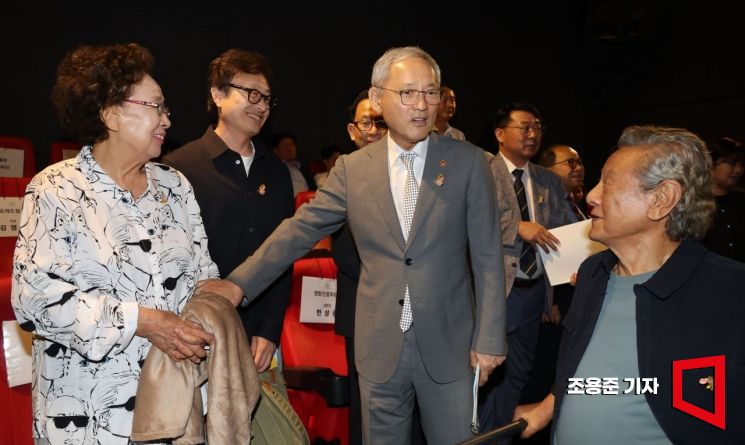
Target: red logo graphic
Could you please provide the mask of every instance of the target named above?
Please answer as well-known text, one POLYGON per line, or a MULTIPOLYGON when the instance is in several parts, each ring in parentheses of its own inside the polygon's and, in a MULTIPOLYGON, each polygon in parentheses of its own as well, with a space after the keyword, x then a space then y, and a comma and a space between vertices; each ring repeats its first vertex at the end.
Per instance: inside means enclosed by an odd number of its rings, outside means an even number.
POLYGON ((725 428, 725 355, 719 355, 699 358, 673 361, 673 373, 672 377, 673 383, 673 407, 688 414, 724 430, 725 428), (683 400, 683 371, 693 369, 708 368, 714 367, 714 411, 713 413, 683 400))

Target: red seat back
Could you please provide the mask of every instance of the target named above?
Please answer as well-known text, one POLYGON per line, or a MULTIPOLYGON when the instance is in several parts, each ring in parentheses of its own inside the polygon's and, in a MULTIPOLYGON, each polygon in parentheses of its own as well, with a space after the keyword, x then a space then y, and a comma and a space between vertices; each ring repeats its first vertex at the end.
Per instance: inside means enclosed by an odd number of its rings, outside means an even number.
POLYGON ((50 164, 53 164, 69 158, 74 157, 77 153, 82 147, 82 145, 78 143, 74 142, 69 142, 59 141, 51 144, 50 157, 50 164))
MULTIPOLYGON (((7 373, 4 353, 2 332, 0 332, 0 444, 32 445, 32 430, 31 384, 8 388, 7 373)), ((10 300, 12 273, 12 259, 15 247, 15 237, 0 237, 0 320, 15 320, 10 300)), ((0 178, 0 197, 22 197, 31 178, 0 178)))
MULTIPOLYGON (((332 258, 308 258, 296 261, 293 270, 293 277, 291 297, 285 317, 281 342, 282 357, 285 366, 315 366, 329 368, 339 375, 347 376, 348 372, 346 360, 344 338, 334 333, 334 324, 303 323, 299 322, 302 281, 303 276, 330 278, 336 278, 337 269, 332 258)), ((288 398, 304 424, 312 442, 318 438, 328 441, 336 439, 343 445, 348 444, 348 408, 329 408, 320 394, 312 392, 288 389, 288 398)))
MULTIPOLYGON (((35 175, 36 171, 36 162, 33 144, 30 139, 20 137, 4 136, 0 136, 0 148, 9 148, 23 150, 24 154, 23 169, 23 177, 31 177, 35 175)), ((2 172, 0 172, 0 176, 2 176, 2 172)))
POLYGON ((301 205, 310 201, 315 197, 316 192, 311 190, 312 191, 308 191, 300 192, 296 195, 295 200, 295 210, 297 210, 301 205))

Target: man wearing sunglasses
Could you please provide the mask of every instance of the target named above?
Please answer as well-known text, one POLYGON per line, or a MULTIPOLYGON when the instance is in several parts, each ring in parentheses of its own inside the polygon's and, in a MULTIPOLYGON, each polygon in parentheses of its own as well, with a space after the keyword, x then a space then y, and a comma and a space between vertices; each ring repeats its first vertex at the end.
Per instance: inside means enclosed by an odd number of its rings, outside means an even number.
MULTIPOLYGON (((283 219, 292 216, 294 209, 294 196, 290 174, 285 164, 263 146, 255 137, 259 133, 276 103, 269 86, 270 68, 268 60, 259 53, 231 48, 211 62, 208 74, 209 95, 207 103, 209 111, 217 116, 217 124, 208 128, 202 137, 165 156, 164 162, 180 170, 192 184, 199 205, 209 241, 208 249, 222 276, 226 276, 264 241, 283 219)), ((289 299, 291 276, 286 272, 266 289, 249 307, 238 307, 249 341, 258 372, 268 369, 279 342, 284 315, 289 299)))

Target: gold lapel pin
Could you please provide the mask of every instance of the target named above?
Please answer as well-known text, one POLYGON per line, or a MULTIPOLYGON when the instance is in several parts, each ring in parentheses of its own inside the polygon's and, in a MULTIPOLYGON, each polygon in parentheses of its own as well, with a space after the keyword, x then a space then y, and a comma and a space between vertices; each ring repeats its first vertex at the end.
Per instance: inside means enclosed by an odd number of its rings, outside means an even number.
POLYGON ((265 184, 261 184, 258 188, 258 190, 257 190, 260 195, 265 195, 267 190, 265 184))
POLYGON ((713 376, 707 376, 707 377, 699 379, 699 384, 704 386, 708 390, 713 391, 714 384, 714 380, 713 376))
POLYGON ((434 182, 438 187, 443 185, 445 181, 445 178, 443 174, 438 174, 435 179, 434 182))

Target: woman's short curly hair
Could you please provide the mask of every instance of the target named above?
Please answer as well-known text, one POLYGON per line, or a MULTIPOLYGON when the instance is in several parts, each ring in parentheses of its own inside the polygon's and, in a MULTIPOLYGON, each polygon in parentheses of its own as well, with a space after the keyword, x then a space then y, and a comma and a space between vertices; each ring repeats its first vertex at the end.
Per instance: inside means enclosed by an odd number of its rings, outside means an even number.
POLYGON ((715 206, 713 196, 711 174, 712 162, 705 143, 696 135, 684 129, 652 126, 630 126, 624 130, 618 141, 618 147, 640 147, 646 150, 636 170, 636 175, 644 191, 654 190, 663 180, 674 180, 682 186, 682 197, 671 213, 666 225, 666 232, 671 239, 677 241, 688 238, 699 239, 704 236, 711 222, 715 206))
POLYGON ((141 81, 151 70, 155 60, 149 50, 135 43, 96 47, 92 46, 83 46, 67 54, 58 66, 56 81, 51 94, 52 103, 56 109, 61 126, 66 131, 80 143, 88 145, 103 141, 108 138, 108 130, 101 118, 101 112, 108 107, 120 104, 130 96, 133 86, 141 81))

